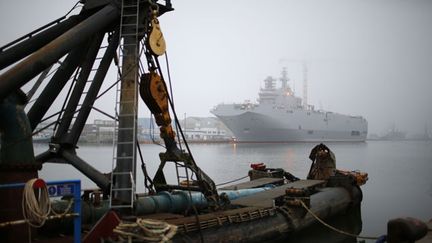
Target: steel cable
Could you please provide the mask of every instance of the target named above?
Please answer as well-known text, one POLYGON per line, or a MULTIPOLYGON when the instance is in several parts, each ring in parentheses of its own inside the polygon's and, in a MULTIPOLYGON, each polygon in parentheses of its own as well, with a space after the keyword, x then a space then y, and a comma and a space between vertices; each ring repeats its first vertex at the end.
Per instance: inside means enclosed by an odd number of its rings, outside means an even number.
POLYGON ((217 184, 215 185, 218 186, 225 185, 231 183, 239 181, 244 179, 248 177, 249 177, 249 175, 245 175, 247 176, 244 176, 240 178, 235 179, 230 181, 217 184))
POLYGON ((325 222, 320 218, 313 212, 308 208, 302 200, 299 200, 300 204, 305 208, 307 212, 311 214, 315 219, 325 226, 334 231, 344 235, 357 238, 364 239, 376 240, 380 238, 381 237, 369 236, 363 236, 350 233, 344 231, 336 228, 330 225, 325 222))

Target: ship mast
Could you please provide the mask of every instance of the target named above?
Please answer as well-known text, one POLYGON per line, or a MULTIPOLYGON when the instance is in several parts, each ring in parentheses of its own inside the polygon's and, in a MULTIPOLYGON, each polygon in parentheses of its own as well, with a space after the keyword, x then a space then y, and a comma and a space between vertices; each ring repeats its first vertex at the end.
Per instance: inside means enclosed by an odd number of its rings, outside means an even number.
POLYGON ((308 107, 308 87, 307 72, 308 72, 306 63, 303 63, 303 106, 306 110, 308 107))
POLYGON ((285 67, 284 66, 281 75, 282 73, 282 77, 280 78, 282 86, 283 91, 284 90, 288 88, 288 82, 289 80, 287 76, 287 68, 285 67))

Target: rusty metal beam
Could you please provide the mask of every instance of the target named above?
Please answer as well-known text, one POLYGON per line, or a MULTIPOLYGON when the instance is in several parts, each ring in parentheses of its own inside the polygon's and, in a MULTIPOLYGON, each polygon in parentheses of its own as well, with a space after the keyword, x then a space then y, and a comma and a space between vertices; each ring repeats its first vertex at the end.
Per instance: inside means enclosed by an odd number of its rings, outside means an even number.
MULTIPOLYGON (((18 61, 32 53, 50 42, 65 32, 79 23, 83 18, 80 14, 77 16, 72 16, 64 21, 57 24, 39 33, 32 36, 31 35, 33 32, 25 36, 29 35, 32 37, 28 39, 16 44, 13 42, 1 48, 0 53, 0 70, 18 61)), ((18 41, 23 38, 21 38, 16 41, 18 41)))
POLYGON ((97 186, 99 186, 102 190, 106 192, 109 190, 110 186, 110 181, 106 176, 90 165, 82 159, 75 154, 75 150, 62 150, 61 152, 61 156, 65 159, 73 166, 81 172, 88 178, 95 182, 97 186))
POLYGON ((88 39, 96 32, 101 31, 118 19, 118 9, 112 5, 108 5, 103 8, 79 24, 63 34, 51 42, 34 53, 26 59, 22 61, 0 76, 0 101, 14 90, 18 89, 55 62, 71 50, 88 39))
POLYGON ((69 99, 56 133, 54 137, 59 138, 65 134, 70 126, 74 114, 87 82, 94 63, 100 47, 101 43, 103 39, 104 33, 99 34, 95 36, 95 38, 91 42, 89 49, 81 65, 81 69, 75 85, 71 95, 69 99))
POLYGON ((67 56, 65 60, 62 64, 58 69, 30 109, 27 114, 31 125, 31 129, 34 130, 37 126, 61 91, 79 64, 80 61, 84 55, 86 50, 87 50, 86 45, 81 45, 76 48, 67 56))
POLYGON ((29 100, 31 100, 33 96, 36 92, 37 90, 40 86, 43 81, 46 78, 53 66, 52 64, 51 66, 44 70, 38 78, 37 80, 31 89, 27 94, 28 101, 29 100))
POLYGON ((108 47, 101 61, 98 69, 93 80, 91 85, 84 100, 80 111, 75 121, 70 133, 69 133, 64 142, 72 144, 76 144, 81 134, 82 130, 89 115, 98 93, 109 68, 114 57, 119 41, 118 31, 112 36, 108 47))

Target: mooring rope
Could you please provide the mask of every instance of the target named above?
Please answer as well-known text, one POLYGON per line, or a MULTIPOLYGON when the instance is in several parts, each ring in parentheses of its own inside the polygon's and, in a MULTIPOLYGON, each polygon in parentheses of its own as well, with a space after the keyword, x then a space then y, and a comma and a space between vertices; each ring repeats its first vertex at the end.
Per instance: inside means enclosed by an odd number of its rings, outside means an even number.
POLYGON ((149 242, 167 242, 176 234, 177 230, 177 226, 169 224, 163 221, 148 219, 142 219, 138 218, 135 223, 121 223, 112 231, 119 235, 120 238, 125 237, 130 241, 134 239, 143 240, 149 242))
POLYGON ((42 227, 44 224, 51 210, 51 205, 50 203, 48 191, 46 186, 41 187, 36 199, 36 194, 33 188, 34 183, 39 179, 31 179, 25 184, 23 192, 22 209, 24 218, 27 222, 27 223, 33 227, 42 227))
POLYGON ((346 232, 342 230, 336 228, 328 224, 321 219, 313 212, 308 208, 302 200, 298 200, 300 203, 306 210, 309 213, 318 221, 322 224, 330 229, 339 233, 345 235, 362 239, 376 240, 380 239, 380 237, 370 236, 363 236, 346 232))
POLYGON ((45 223, 47 219, 54 218, 58 218, 65 217, 71 208, 74 200, 70 200, 68 205, 66 209, 61 213, 55 212, 51 205, 51 203, 46 185, 45 183, 40 189, 39 193, 35 193, 34 188, 34 183, 40 179, 35 178, 30 180, 25 184, 23 192, 22 206, 23 216, 25 221, 31 226, 37 228, 42 227, 45 223), (50 212, 54 214, 54 217, 49 217, 50 212))
POLYGON ((242 180, 250 176, 248 175, 241 177, 230 181, 217 184, 216 185, 216 186, 220 186, 235 182, 242 180))

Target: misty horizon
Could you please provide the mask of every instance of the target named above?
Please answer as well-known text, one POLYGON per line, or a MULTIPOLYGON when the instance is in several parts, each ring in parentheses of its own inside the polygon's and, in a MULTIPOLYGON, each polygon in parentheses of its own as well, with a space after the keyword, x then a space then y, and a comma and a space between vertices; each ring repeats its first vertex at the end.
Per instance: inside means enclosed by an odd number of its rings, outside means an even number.
MULTIPOLYGON (((370 134, 382 134, 393 127, 411 134, 424 132, 425 126, 432 129, 432 96, 430 92, 432 88, 432 28, 432 2, 424 0, 406 1, 399 0, 363 1, 351 1, 334 0, 329 2, 313 1, 270 1, 264 5, 262 1, 173 1, 174 11, 160 17, 161 27, 166 40, 176 108, 179 115, 205 117, 212 116, 209 111, 219 103, 240 103, 246 100, 255 101, 266 77, 279 78, 282 67, 287 67, 292 87, 301 98, 303 91, 301 65, 305 62, 308 66, 308 102, 316 108, 343 114, 364 116, 368 121, 370 134)), ((1 46, 65 14, 75 2, 46 0, 37 2, 17 1, 1 1, 1 15, 0 28, 4 31, 0 41, 1 46)), ((113 103, 109 95, 97 102, 97 107, 112 114, 113 103)), ((140 117, 148 117, 149 111, 141 101, 140 117)), ((92 113, 90 120, 105 118, 97 113, 92 113)), ((115 72, 110 71, 108 78, 115 79, 115 72)))

